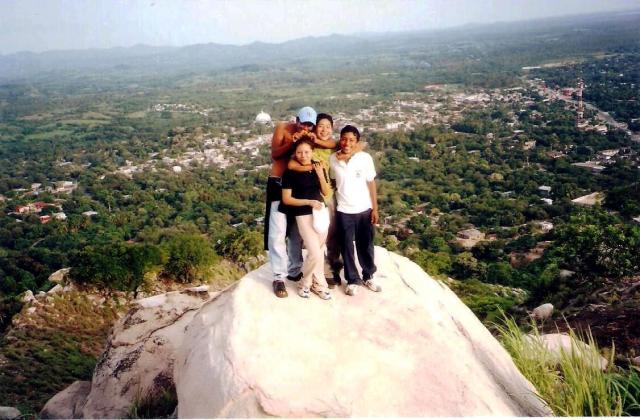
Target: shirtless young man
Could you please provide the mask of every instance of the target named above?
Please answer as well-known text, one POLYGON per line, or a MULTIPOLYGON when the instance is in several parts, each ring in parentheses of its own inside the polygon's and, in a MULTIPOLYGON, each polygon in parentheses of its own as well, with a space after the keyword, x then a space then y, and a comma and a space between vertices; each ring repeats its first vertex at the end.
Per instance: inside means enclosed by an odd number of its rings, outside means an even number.
POLYGON ((265 221, 265 247, 268 251, 270 266, 274 275, 273 288, 274 292, 277 297, 283 298, 288 296, 284 282, 285 278, 295 281, 301 279, 302 257, 302 241, 296 223, 287 223, 287 215, 278 211, 282 195, 281 179, 289 161, 292 146, 298 139, 312 131, 315 125, 317 115, 315 110, 310 107, 304 107, 299 110, 295 122, 280 122, 276 125, 272 139, 271 146, 272 165, 267 185, 267 201, 265 221))

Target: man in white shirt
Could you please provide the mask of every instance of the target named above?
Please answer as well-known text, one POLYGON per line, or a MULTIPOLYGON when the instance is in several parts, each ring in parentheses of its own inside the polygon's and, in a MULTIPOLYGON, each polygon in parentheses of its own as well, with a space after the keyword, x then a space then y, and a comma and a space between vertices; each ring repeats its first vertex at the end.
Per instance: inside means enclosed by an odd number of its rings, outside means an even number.
MULTIPOLYGON (((381 287, 374 282, 373 275, 377 269, 374 263, 374 225, 378 223, 378 216, 377 193, 375 179, 376 173, 372 158, 368 153, 360 151, 355 153, 347 160, 339 160, 335 152, 330 157, 330 167, 332 175, 336 182, 336 192, 337 204, 336 218, 343 231, 342 252, 344 263, 344 272, 347 283, 345 291, 349 295, 355 295, 360 282, 371 290, 377 292, 381 291, 381 287), (362 278, 358 272, 355 263, 354 247, 355 240, 355 247, 362 270, 362 278)), ((360 139, 360 134, 357 128, 351 125, 347 125, 340 131, 340 153, 351 154, 360 139)))

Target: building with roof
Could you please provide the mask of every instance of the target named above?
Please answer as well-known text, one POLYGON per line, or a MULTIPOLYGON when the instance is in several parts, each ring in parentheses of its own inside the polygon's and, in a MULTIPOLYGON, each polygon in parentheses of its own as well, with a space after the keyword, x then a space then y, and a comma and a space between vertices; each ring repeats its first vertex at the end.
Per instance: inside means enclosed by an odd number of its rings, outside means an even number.
POLYGON ((585 206, 592 206, 601 204, 604 198, 604 194, 601 192, 595 192, 590 194, 582 196, 572 200, 573 203, 578 205, 585 206))

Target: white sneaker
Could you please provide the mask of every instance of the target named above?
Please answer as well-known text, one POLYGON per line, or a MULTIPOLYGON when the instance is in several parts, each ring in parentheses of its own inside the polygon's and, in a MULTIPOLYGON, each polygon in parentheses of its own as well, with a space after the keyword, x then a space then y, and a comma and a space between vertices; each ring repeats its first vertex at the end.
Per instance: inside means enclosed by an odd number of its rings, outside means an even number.
POLYGON ((373 279, 370 279, 363 281, 363 285, 367 287, 369 289, 375 292, 381 292, 382 289, 381 286, 376 283, 375 283, 373 279))
POLYGON ((298 295, 303 298, 309 298, 310 296, 310 292, 309 288, 301 287, 299 287, 298 290, 298 295))
POLYGON ((312 292, 319 296, 322 300, 327 300, 331 299, 331 294, 327 289, 314 284, 311 288, 311 292, 312 292))
POLYGON ((347 284, 345 288, 345 292, 346 294, 351 296, 355 296, 357 292, 358 286, 357 284, 347 284))

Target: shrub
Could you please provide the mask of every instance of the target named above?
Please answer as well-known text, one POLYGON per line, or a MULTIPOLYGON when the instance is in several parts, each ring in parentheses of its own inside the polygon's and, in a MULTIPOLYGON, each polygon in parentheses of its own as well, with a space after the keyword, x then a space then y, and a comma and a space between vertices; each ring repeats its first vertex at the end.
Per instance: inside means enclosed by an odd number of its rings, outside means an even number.
POLYGON ((145 273, 161 265, 164 259, 161 249, 153 245, 141 244, 129 244, 120 242, 98 247, 89 246, 84 248, 75 259, 70 275, 77 283, 92 284, 127 291, 135 291, 144 281, 145 273))
POLYGON ((188 234, 180 234, 172 238, 168 244, 169 257, 165 269, 165 273, 179 281, 184 282, 191 282, 201 279, 206 269, 212 265, 219 259, 208 240, 200 235, 188 234))

